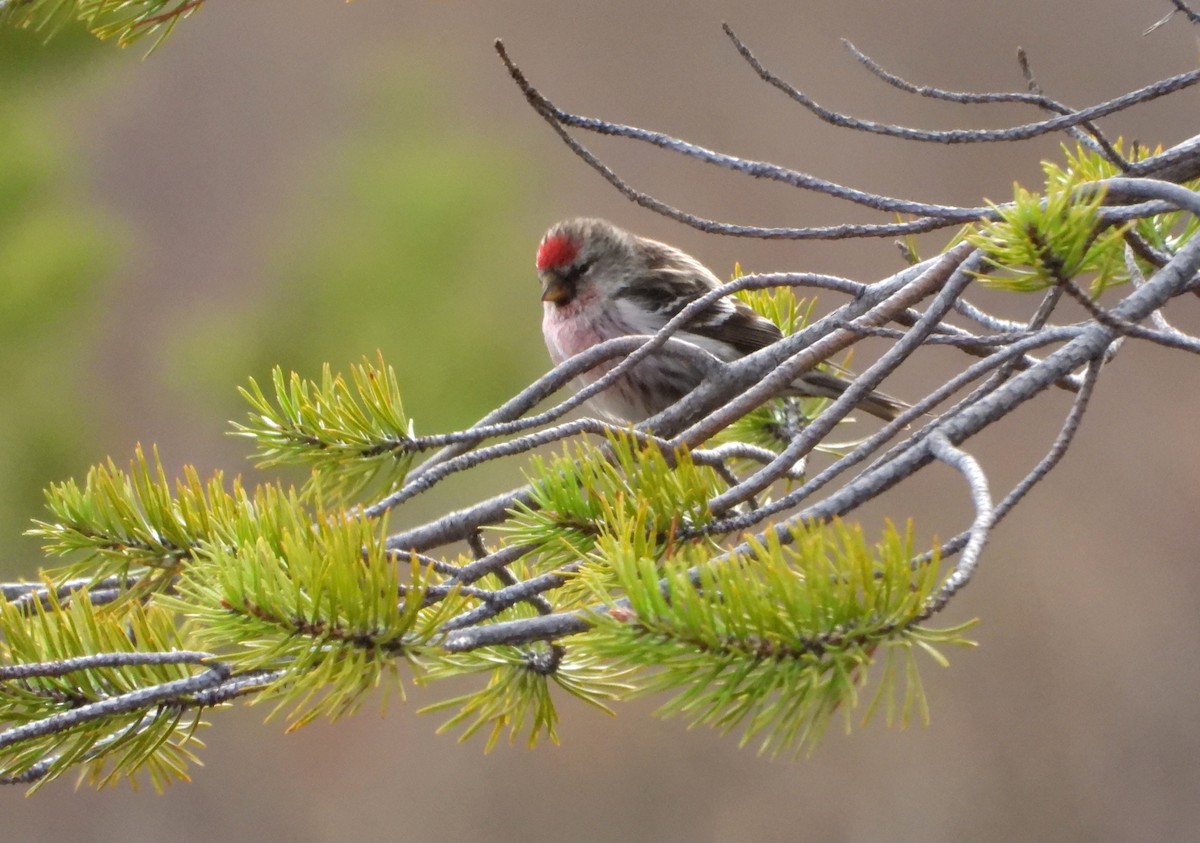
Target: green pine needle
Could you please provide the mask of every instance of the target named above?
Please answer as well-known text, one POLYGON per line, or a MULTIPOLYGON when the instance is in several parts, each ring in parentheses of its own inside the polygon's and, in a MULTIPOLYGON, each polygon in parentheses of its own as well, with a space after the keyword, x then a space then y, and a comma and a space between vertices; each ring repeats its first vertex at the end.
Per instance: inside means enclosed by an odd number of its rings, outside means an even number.
POLYGON ((189 16, 203 5, 204 0, 10 0, 0 7, 0 25, 31 29, 51 35, 72 21, 81 21, 93 35, 101 39, 115 38, 119 46, 124 47, 147 36, 156 36, 150 52, 157 48, 180 20, 189 16))
MULTIPOLYGON (((775 324, 785 336, 793 334, 807 326, 810 320, 816 304, 816 298, 796 297, 791 287, 769 287, 762 289, 737 291, 734 295, 750 307, 757 313, 775 324)), ((733 276, 734 280, 744 275, 740 266, 736 265, 733 276)))
MULTIPOLYGON (((107 786, 123 779, 136 786, 143 772, 158 791, 173 781, 187 779, 187 766, 196 760, 190 750, 200 745, 194 733, 203 724, 200 711, 163 707, 90 721, 45 737, 29 739, 0 750, 0 776, 18 776, 49 761, 43 776, 32 784, 33 791, 81 763, 83 776, 94 786, 107 786)), ((44 607, 39 601, 21 610, 12 604, 0 604, 0 629, 3 635, 2 660, 4 664, 30 664, 61 661, 101 653, 159 652, 188 649, 170 612, 132 602, 123 613, 104 612, 91 606, 85 593, 76 596, 64 607, 51 595, 44 607)), ((185 664, 93 667, 59 676, 39 676, 0 682, 0 722, 9 727, 35 721, 125 693, 189 677, 204 668, 185 664)))
MULTIPOLYGON (((1133 222, 1134 230, 1145 239, 1150 246, 1166 254, 1174 254, 1200 231, 1200 217, 1185 211, 1174 211, 1141 218, 1133 222)), ((1102 157, 1086 152, 1081 152, 1071 159, 1072 163, 1079 162, 1078 166, 1093 166, 1096 172, 1096 178, 1122 175, 1115 166, 1102 157)), ((1155 148, 1138 146, 1133 160, 1138 161, 1160 154, 1163 150, 1161 146, 1155 148)), ((1158 268, 1138 257, 1139 266, 1148 277, 1158 268)), ((1200 178, 1182 185, 1193 191, 1200 191, 1200 178)), ((1115 146, 1120 150, 1122 145, 1119 139, 1115 146)))
POLYGON ((889 525, 877 547, 868 546, 859 529, 837 522, 794 532, 790 545, 773 538, 747 556, 712 565, 696 545, 664 563, 640 552, 637 523, 631 523, 624 541, 615 540, 606 548, 619 589, 585 576, 609 610, 595 614, 596 627, 576 639, 582 648, 643 673, 641 692, 675 694, 659 711, 664 716, 682 715, 692 725, 710 725, 723 733, 741 727, 743 744, 758 739, 761 753, 795 755, 814 746, 836 711, 841 710, 847 731, 877 651, 883 647, 887 666, 866 716, 883 703, 890 722, 928 715, 913 654, 918 648, 944 663, 937 646, 970 644, 962 635, 969 624, 939 631, 916 626, 914 621, 942 580, 937 562, 911 569, 911 530, 903 537, 889 525), (903 691, 897 719, 895 699, 903 678, 903 691), (903 677, 893 663, 903 662, 903 677))
MULTIPOLYGON (((1125 253, 1124 234, 1130 224, 1102 227, 1097 214, 1104 201, 1103 179, 1120 175, 1115 166, 1095 152, 1078 146, 1073 151, 1063 146, 1064 167, 1049 161, 1042 164, 1046 177, 1044 193, 1040 195, 1014 184, 1014 201, 1008 208, 995 207, 1000 219, 980 223, 966 234, 966 239, 986 252, 989 262, 1001 272, 981 278, 987 285, 1020 292, 1040 291, 1058 284, 1060 280, 1089 275, 1091 296, 1098 298, 1108 287, 1128 281, 1124 258, 1125 253), (1096 190, 1081 192, 1086 185, 1096 185, 1096 190)), ((1139 230, 1155 230, 1156 223, 1144 220, 1134 225, 1139 230)))
MULTIPOLYGON (((739 418, 716 435, 713 442, 736 442, 754 445, 778 453, 789 445, 808 420, 816 416, 831 401, 826 398, 812 397, 808 398, 784 397, 767 403, 739 418)), ((809 325, 817 302, 816 298, 796 297, 793 290, 787 286, 757 290, 738 291, 735 295, 757 313, 775 324, 786 337, 809 325)), ((819 443, 814 450, 839 456, 847 449, 845 444, 819 443)), ((746 460, 734 459, 729 462, 734 470, 749 470, 759 466, 746 460)), ((820 367, 845 373, 851 357, 848 353, 842 364, 824 363, 820 367)), ((744 275, 739 264, 734 271, 734 279, 744 275)))
MULTIPOLYGON (((463 727, 458 739, 461 743, 482 732, 486 734, 485 752, 491 752, 507 730, 510 746, 525 732, 527 745, 531 748, 544 738, 557 745, 559 741, 557 731, 558 715, 552 693, 554 687, 610 715, 615 714, 607 703, 627 694, 632 688, 622 681, 626 671, 615 669, 583 648, 567 648, 539 644, 516 648, 484 648, 464 653, 438 655, 424 674, 430 680, 477 674, 488 674, 488 685, 476 691, 426 706, 418 713, 429 713, 459 709, 437 729, 439 734, 463 727)), ((527 605, 518 610, 519 615, 529 616, 533 611, 527 605)))
POLYGON ((349 498, 367 490, 389 492, 401 485, 414 457, 413 427, 404 413, 395 374, 379 355, 375 364, 364 358, 363 364, 351 367, 350 382, 340 374, 335 376, 326 364, 320 382, 309 381, 294 372, 287 379, 278 366, 273 372, 274 397, 269 399, 253 379, 240 391, 252 407, 248 424, 234 424, 235 434, 255 439, 258 467, 298 464, 308 466, 313 473, 305 492, 349 498))
POLYGON ((82 487, 73 480, 50 485, 45 494, 50 520, 34 520, 35 526, 26 533, 44 539, 43 549, 49 554, 76 557, 76 561, 50 575, 56 580, 85 577, 129 576, 141 569, 155 569, 164 575, 150 579, 159 585, 169 582, 172 575, 195 554, 200 543, 212 537, 216 522, 229 516, 236 502, 222 487, 223 479, 219 472, 205 485, 191 467, 186 467, 184 479, 171 487, 155 449, 149 461, 139 445, 127 471, 119 468, 111 459, 89 471, 82 487))
POLYGON ((269 492, 259 508, 260 519, 282 525, 275 529, 261 530, 258 539, 210 546, 185 572, 174 596, 160 597, 160 603, 192 621, 190 627, 201 646, 222 656, 239 670, 284 670, 283 675, 257 695, 276 702, 276 712, 286 708, 295 728, 319 716, 335 718, 355 712, 368 692, 378 686, 403 691, 395 679, 399 659, 417 660, 438 625, 464 606, 454 593, 426 609, 424 595, 436 576, 413 560, 410 566, 397 563, 385 548, 386 524, 345 515, 318 515, 315 523, 286 522, 294 500, 269 492), (285 514, 278 518, 267 514, 274 508, 285 514))
MULTIPOLYGON (((518 506, 500 528, 508 543, 531 546, 537 572, 553 570, 565 565, 592 564, 598 561, 593 551, 609 523, 636 516, 645 529, 645 539, 655 547, 655 556, 664 553, 686 533, 712 520, 706 501, 725 487, 717 474, 709 467, 696 465, 684 448, 669 457, 652 443, 640 444, 631 434, 619 433, 610 436, 604 446, 581 439, 547 462, 535 455, 528 477, 532 486, 532 506, 518 506)), ((559 607, 574 606, 588 594, 569 583, 554 594, 559 607)))

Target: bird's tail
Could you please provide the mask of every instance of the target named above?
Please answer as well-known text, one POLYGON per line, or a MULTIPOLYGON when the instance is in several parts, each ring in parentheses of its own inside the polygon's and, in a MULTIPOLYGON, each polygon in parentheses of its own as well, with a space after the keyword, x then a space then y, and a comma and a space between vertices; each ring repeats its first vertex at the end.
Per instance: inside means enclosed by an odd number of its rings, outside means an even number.
MULTIPOLYGON (((807 372, 793 383, 792 388, 796 394, 816 397, 837 398, 850 386, 851 380, 823 371, 813 370, 807 372)), ((890 421, 896 418, 900 413, 909 408, 908 404, 882 392, 874 391, 859 400, 857 407, 881 420, 890 421)))

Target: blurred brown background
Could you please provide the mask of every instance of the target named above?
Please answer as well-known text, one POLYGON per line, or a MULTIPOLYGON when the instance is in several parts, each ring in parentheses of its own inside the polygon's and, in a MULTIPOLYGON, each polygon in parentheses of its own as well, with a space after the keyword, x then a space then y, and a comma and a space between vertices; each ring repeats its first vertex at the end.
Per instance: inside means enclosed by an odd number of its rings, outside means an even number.
MULTIPOLYGON (((817 122, 758 81, 720 33, 727 20, 768 65, 824 104, 870 118, 933 128, 998 126, 1037 119, 1030 109, 950 106, 902 95, 863 72, 839 44, 844 37, 910 80, 965 90, 1020 89, 1014 49, 1024 46, 1047 93, 1080 107, 1196 66, 1197 35, 1180 20, 1144 38, 1141 32, 1171 8, 1164 2, 641 3, 212 2, 154 53, 6 36, 0 60, 12 136, 5 155, 46 156, 41 190, 0 192, 0 214, 19 220, 59 196, 40 236, 77 257, 48 276, 64 279, 54 315, 5 327, 9 370, 38 369, 30 395, 8 411, 27 420, 5 426, 4 465, 22 483, 5 492, 22 520, 39 513, 37 488, 111 454, 123 463, 136 441, 159 444, 166 464, 246 471, 243 446, 223 433, 242 411, 233 386, 277 363, 315 373, 321 360, 340 367, 380 347, 399 370, 408 407, 423 433, 465 425, 546 369, 531 253, 544 228, 564 215, 595 214, 680 245, 726 276, 736 260, 749 270, 803 269, 875 280, 900 265, 890 241, 771 245, 702 235, 630 205, 568 152, 514 90, 490 45, 500 36, 537 86, 567 109, 665 131, 738 155, 766 158, 866 190, 957 205, 1009 198, 1014 180, 1039 184, 1039 160, 1057 155, 1058 138, 1004 146, 925 146, 834 130, 817 122), (35 444, 50 455, 29 463, 35 444)), ((288 734, 259 707, 216 712, 194 781, 165 792, 93 791, 60 781, 27 800, 18 789, 0 791, 0 840, 799 840, 1190 839, 1200 836, 1200 535, 1197 432, 1200 368, 1184 355, 1131 346, 1106 373, 1080 436, 1064 463, 997 532, 978 575, 944 620, 981 617, 977 651, 951 652, 948 671, 925 664, 932 726, 829 733, 810 759, 769 762, 710 732, 652 718, 653 700, 622 707, 615 721, 565 703, 561 747, 482 749, 433 734, 439 720, 414 716, 430 692, 413 690, 408 703, 288 734)), ((871 220, 863 211, 773 185, 753 184, 628 143, 586 141, 631 182, 689 211, 733 221, 781 225, 871 220)), ((973 444, 1002 492, 1044 452, 1067 404, 1051 395, 973 444)), ((863 516, 896 515, 946 536, 970 516, 953 475, 934 471, 863 516)), ((1106 121, 1109 134, 1169 145, 1196 133, 1200 96, 1194 89, 1106 121)), ((889 392, 915 395, 958 361, 949 352, 900 373, 889 392)), ((6 559, 8 578, 34 570, 37 548, 26 539, 6 559)), ((480 493, 468 484, 449 485, 411 519, 480 493)), ((0 277, 11 305, 30 281, 11 254, 0 277)), ((1200 304, 1189 298, 1172 318, 1196 331, 1200 304)), ((519 477, 514 463, 488 476, 497 489, 519 477)), ((1002 303, 1019 314, 1032 300, 1002 303)))

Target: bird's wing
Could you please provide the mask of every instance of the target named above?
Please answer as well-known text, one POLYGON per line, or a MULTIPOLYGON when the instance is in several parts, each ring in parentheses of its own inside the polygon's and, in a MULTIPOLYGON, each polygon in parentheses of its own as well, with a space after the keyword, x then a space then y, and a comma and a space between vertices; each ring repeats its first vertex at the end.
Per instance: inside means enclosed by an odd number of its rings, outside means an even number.
POLYGON ((718 301, 715 306, 704 310, 684 328, 688 332, 732 347, 742 355, 750 354, 781 339, 782 333, 776 325, 758 314, 740 300, 725 298, 718 301))
MULTIPOLYGON (((699 343, 706 347, 721 343, 735 350, 737 354, 717 354, 725 359, 750 353, 779 340, 782 334, 776 325, 758 314, 740 300, 727 296, 714 302, 699 313, 682 329, 681 336, 686 333, 710 341, 699 343)), ((623 291, 622 297, 634 302, 643 314, 652 314, 657 328, 675 316, 689 304, 717 287, 719 282, 698 263, 681 255, 691 269, 657 267, 637 285, 623 291)))

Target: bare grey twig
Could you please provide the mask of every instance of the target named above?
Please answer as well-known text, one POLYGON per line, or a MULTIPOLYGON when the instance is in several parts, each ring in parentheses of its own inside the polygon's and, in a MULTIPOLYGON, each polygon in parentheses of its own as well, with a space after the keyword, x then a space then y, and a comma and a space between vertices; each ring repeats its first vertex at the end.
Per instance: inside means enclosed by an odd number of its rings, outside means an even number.
MULTIPOLYGON (((1067 112, 1055 118, 1000 130, 958 130, 934 131, 887 125, 855 118, 821 107, 797 89, 766 69, 727 25, 725 30, 737 49, 763 80, 782 91, 793 100, 826 122, 837 126, 912 140, 950 144, 1025 140, 1077 126, 1200 83, 1200 70, 1177 75, 1088 108, 1067 112)), ((1049 101, 1036 103, 1046 108, 1049 101)))
MULTIPOLYGON (((929 308, 908 333, 874 364, 862 373, 856 381, 819 416, 807 425, 796 439, 769 465, 754 476, 709 501, 710 510, 719 515, 751 496, 760 493, 785 474, 789 467, 805 456, 832 430, 834 425, 848 414, 867 393, 876 388, 882 379, 921 346, 952 306, 953 301, 971 281, 982 260, 977 252, 964 260, 944 283, 929 308)), ((907 289, 920 294, 920 288, 916 282, 907 289)), ((933 279, 940 282, 940 277, 933 275, 933 279)))
POLYGON ((1165 25, 1173 19, 1176 14, 1182 12, 1189 21, 1194 24, 1200 23, 1200 13, 1196 12, 1189 7, 1181 0, 1170 0, 1175 8, 1169 12, 1162 18, 1143 31, 1142 35, 1148 35, 1165 25))
POLYGON ((83 670, 106 667, 122 667, 153 666, 173 664, 203 664, 213 660, 217 657, 209 653, 189 651, 169 651, 165 652, 126 652, 102 653, 50 662, 0 665, 0 681, 5 681, 38 677, 56 677, 83 670))
POLYGON ((116 715, 141 711, 155 705, 214 688, 230 676, 231 672, 227 665, 216 663, 207 670, 194 676, 140 689, 48 716, 42 719, 10 728, 0 733, 0 750, 20 742, 68 730, 92 721, 116 715))
POLYGON ((984 547, 995 521, 995 512, 985 473, 977 460, 964 451, 954 446, 944 431, 936 430, 928 438, 930 450, 934 457, 959 471, 968 484, 976 511, 976 516, 968 533, 969 538, 959 557, 955 569, 934 598, 922 613, 929 617, 941 610, 958 591, 969 582, 977 567, 984 547))
POLYGON ((1189 21, 1194 24, 1200 24, 1200 14, 1191 8, 1181 0, 1171 0, 1176 9, 1184 14, 1189 21))

